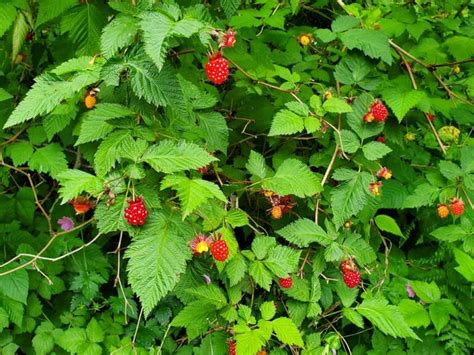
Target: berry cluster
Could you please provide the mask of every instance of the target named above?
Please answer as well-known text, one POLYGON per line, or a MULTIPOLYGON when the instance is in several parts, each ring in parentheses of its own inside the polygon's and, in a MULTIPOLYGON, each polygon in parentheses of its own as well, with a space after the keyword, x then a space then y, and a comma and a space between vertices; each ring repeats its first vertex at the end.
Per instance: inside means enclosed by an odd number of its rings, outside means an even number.
POLYGON ((128 223, 133 226, 143 226, 145 223, 148 216, 148 212, 145 205, 144 206, 144 201, 142 197, 137 197, 134 199, 128 199, 128 207, 124 211, 124 216, 128 223))
MULTIPOLYGON (((376 174, 377 179, 384 179, 386 180, 391 179, 392 175, 392 171, 386 167, 382 167, 376 174)), ((382 187, 382 183, 381 181, 377 181, 377 182, 370 183, 369 187, 369 191, 375 196, 379 196, 381 191, 380 191, 382 187)))
POLYGON ((463 214, 464 210, 464 203, 462 199, 458 198, 452 198, 450 202, 449 208, 447 207, 449 206, 443 203, 438 205, 437 210, 437 212, 440 218, 445 218, 449 215, 450 211, 455 216, 460 216, 463 214))
POLYGON ((228 339, 227 342, 229 347, 228 351, 228 355, 236 355, 236 343, 230 339, 228 339))
POLYGON ((284 214, 289 213, 291 209, 295 206, 291 196, 287 195, 285 196, 281 196, 273 192, 268 190, 264 190, 263 193, 272 206, 269 210, 269 212, 273 219, 279 220, 284 214))
POLYGON ((222 262, 226 261, 229 255, 229 250, 226 241, 222 239, 222 235, 218 233, 217 237, 209 236, 202 234, 198 234, 190 243, 190 247, 194 255, 198 255, 209 251, 215 260, 222 262))
POLYGON ((209 54, 209 59, 205 66, 205 72, 208 80, 217 85, 221 85, 223 83, 228 79, 229 73, 229 64, 227 60, 223 57, 222 53, 222 49, 225 48, 233 47, 236 41, 235 36, 236 32, 229 28, 225 33, 214 31, 215 38, 218 39, 219 51, 209 54))
POLYGON ((352 258, 347 259, 349 260, 345 260, 341 262, 340 269, 343 274, 343 280, 346 285, 350 288, 354 288, 358 286, 360 284, 361 278, 360 273, 352 258))
POLYGON ((377 122, 381 122, 385 121, 388 116, 388 111, 384 104, 379 100, 375 100, 372 104, 369 110, 364 116, 363 118, 364 122, 369 123, 374 121, 375 120, 377 122))

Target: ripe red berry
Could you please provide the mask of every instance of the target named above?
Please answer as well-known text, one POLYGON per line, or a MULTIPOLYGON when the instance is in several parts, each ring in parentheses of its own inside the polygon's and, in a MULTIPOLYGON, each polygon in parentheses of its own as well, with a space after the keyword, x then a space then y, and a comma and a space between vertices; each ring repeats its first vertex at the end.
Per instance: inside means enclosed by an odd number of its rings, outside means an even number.
POLYGON ((197 167, 197 172, 203 174, 207 174, 209 170, 210 169, 206 166, 198 168, 197 167))
POLYGON ((370 113, 371 112, 376 122, 381 122, 385 121, 388 115, 388 111, 384 104, 381 101, 377 100, 372 104, 370 113))
POLYGON ((464 211, 464 203, 462 199, 457 198, 453 198, 451 201, 450 205, 451 211, 455 216, 461 216, 464 211))
POLYGON ((125 218, 130 225, 136 226, 140 226, 144 225, 148 216, 148 212, 146 208, 142 197, 138 197, 133 200, 128 200, 128 207, 124 210, 124 214, 125 218))
POLYGON ((350 271, 354 271, 354 265, 352 261, 348 260, 343 260, 341 263, 340 268, 341 272, 345 273, 346 272, 350 271))
POLYGON ((358 286, 361 280, 359 271, 348 271, 343 274, 343 278, 344 282, 349 288, 353 288, 358 286))
POLYGON ((384 136, 380 136, 376 138, 377 141, 383 143, 385 142, 385 137, 384 136))
POLYGON ((279 279, 279 283, 282 288, 288 289, 292 287, 292 283, 293 283, 291 276, 290 276, 286 278, 281 278, 279 279))
POLYGON ((449 214, 449 209, 447 205, 445 204, 439 204, 437 208, 437 212, 440 218, 446 218, 449 214))
POLYGON ((210 246, 210 251, 215 260, 223 262, 228 258, 229 254, 229 250, 227 244, 224 240, 220 239, 221 237, 220 235, 218 240, 211 243, 210 246))
POLYGON ((222 57, 222 52, 218 52, 209 56, 209 60, 205 66, 205 70, 207 78, 212 82, 217 85, 221 84, 227 80, 229 74, 229 70, 228 61, 222 57))
POLYGON ((227 342, 229 347, 228 354, 229 355, 236 355, 236 343, 230 339, 228 339, 227 342))

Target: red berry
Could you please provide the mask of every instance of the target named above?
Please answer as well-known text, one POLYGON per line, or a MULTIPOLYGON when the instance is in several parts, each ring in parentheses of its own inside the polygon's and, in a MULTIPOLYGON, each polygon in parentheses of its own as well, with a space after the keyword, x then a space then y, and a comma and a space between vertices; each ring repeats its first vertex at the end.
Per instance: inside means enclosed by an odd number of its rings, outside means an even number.
POLYGON ((388 111, 384 104, 380 101, 376 100, 372 105, 371 108, 371 112, 376 122, 381 122, 385 121, 388 115, 388 111))
POLYGON ((451 211, 455 216, 461 216, 464 211, 464 203, 462 199, 457 198, 453 198, 451 201, 450 205, 451 211))
POLYGON ((128 207, 124 210, 124 214, 125 218, 130 225, 136 226, 140 226, 144 225, 148 216, 148 212, 144 204, 142 197, 138 197, 134 200, 129 200, 128 203, 129 203, 128 207))
POLYGON ((206 166, 198 168, 197 167, 197 172, 203 174, 207 174, 209 170, 210 169, 206 166))
POLYGON ((435 115, 432 113, 427 113, 427 117, 429 121, 434 122, 435 119, 435 115))
POLYGON ((227 342, 229 346, 228 355, 236 355, 236 343, 229 339, 228 340, 227 342))
POLYGON ((227 80, 229 73, 228 61, 222 57, 222 52, 218 52, 213 55, 210 55, 209 60, 205 66, 205 70, 207 78, 212 82, 217 85, 221 84, 227 80))
POLYGON ((349 260, 344 260, 341 262, 340 269, 343 273, 350 271, 354 271, 354 263, 349 260))
POLYGON ((440 218, 446 218, 449 214, 449 209, 447 205, 445 204, 439 204, 437 208, 437 211, 440 218))
POLYGON ((290 276, 286 278, 281 278, 279 279, 279 283, 282 288, 288 289, 292 287, 292 283, 293 283, 291 276, 290 276))
POLYGON ((33 31, 29 31, 26 35, 25 38, 26 41, 32 41, 34 37, 35 33, 33 31))
POLYGON ((233 47, 236 41, 235 37, 236 33, 236 32, 231 29, 228 29, 224 35, 223 35, 219 45, 220 47, 225 48, 233 47))
POLYGON ((343 278, 344 282, 349 288, 353 288, 358 286, 361 280, 359 271, 348 271, 343 274, 343 278))
POLYGON ((210 251, 215 260, 223 262, 228 258, 229 254, 229 250, 226 242, 219 237, 219 240, 215 241, 210 244, 210 251))
POLYGON ((377 141, 383 143, 385 142, 385 137, 384 136, 380 136, 376 138, 377 141))

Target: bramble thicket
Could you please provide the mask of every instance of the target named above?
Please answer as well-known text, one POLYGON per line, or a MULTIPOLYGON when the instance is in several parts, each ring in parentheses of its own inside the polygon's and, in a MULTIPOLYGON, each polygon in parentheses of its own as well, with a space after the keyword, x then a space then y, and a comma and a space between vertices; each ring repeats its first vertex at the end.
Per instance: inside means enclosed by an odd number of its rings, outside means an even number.
POLYGON ((473 354, 474 212, 474 144, 471 136, 474 119, 474 4, 469 0, 212 0, 208 1, 102 0, 1 0, 0 5, 0 342, 1 354, 176 354, 180 355, 473 354))

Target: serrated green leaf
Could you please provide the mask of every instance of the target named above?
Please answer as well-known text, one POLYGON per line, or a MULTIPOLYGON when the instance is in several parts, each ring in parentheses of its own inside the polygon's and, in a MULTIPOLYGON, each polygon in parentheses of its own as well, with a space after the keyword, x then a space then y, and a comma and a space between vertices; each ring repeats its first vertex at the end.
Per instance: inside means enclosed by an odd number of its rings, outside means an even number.
POLYGON ((430 283, 422 281, 410 281, 410 284, 416 295, 426 303, 434 303, 440 300, 441 292, 437 284, 433 281, 430 283))
POLYGON ((341 311, 343 311, 343 315, 352 323, 356 325, 356 326, 360 328, 364 328, 364 324, 362 316, 353 309, 351 308, 345 308, 341 311))
POLYGON ((10 144, 6 146, 6 155, 11 158, 15 166, 19 166, 24 164, 30 159, 33 154, 33 145, 29 142, 20 142, 16 143, 10 144))
POLYGON ((421 100, 425 98, 426 94, 422 91, 411 90, 411 91, 402 90, 399 88, 392 89, 385 89, 383 95, 384 100, 391 109, 397 118, 400 123, 409 110, 417 105, 421 100))
POLYGON ((125 253, 125 257, 129 259, 127 268, 129 281, 133 291, 137 294, 142 304, 145 316, 148 316, 158 302, 172 290, 179 280, 181 274, 185 272, 186 266, 186 261, 191 258, 191 253, 186 241, 189 236, 183 235, 181 231, 177 229, 169 218, 163 214, 153 213, 150 214, 144 227, 133 240, 125 253))
POLYGON ((295 195, 299 197, 311 196, 322 190, 319 180, 313 172, 303 163, 295 159, 287 159, 278 168, 274 176, 265 180, 262 184, 264 188, 275 192, 280 195, 295 195))
POLYGON ((246 168, 251 174, 263 179, 266 177, 267 173, 267 168, 266 164, 265 159, 261 154, 256 152, 252 150, 250 153, 248 162, 246 164, 246 168))
POLYGON ((233 258, 226 264, 225 271, 229 279, 230 286, 234 286, 240 282, 244 277, 248 269, 248 265, 246 259, 240 254, 238 254, 233 258))
MULTIPOLYGON (((2 277, 2 282, 0 282, 0 293, 16 301, 26 304, 28 293, 29 281, 28 274, 25 269, 20 269, 15 272, 7 274, 2 277)), ((8 270, 19 264, 13 263, 8 265, 7 270, 8 270)))
POLYGON ((142 20, 140 24, 144 37, 145 50, 160 71, 164 65, 166 52, 168 48, 168 42, 165 40, 172 34, 174 22, 167 16, 161 13, 155 12, 148 12, 141 15, 142 20))
POLYGON ((352 107, 347 103, 343 100, 339 98, 334 97, 324 102, 322 107, 326 112, 337 113, 345 113, 352 112, 352 107))
POLYGON ((216 309, 220 309, 227 305, 227 300, 223 292, 220 288, 216 286, 211 284, 212 285, 208 285, 197 287, 198 288, 193 288, 186 290, 187 293, 197 298, 203 302, 209 303, 215 305, 216 309))
POLYGON ((253 261, 250 263, 249 272, 250 276, 252 277, 259 286, 268 291, 270 290, 270 288, 272 281, 272 275, 264 265, 261 261, 253 261))
POLYGON ((372 58, 379 58, 389 65, 392 63, 392 59, 390 50, 390 46, 388 42, 388 38, 382 31, 378 31, 367 29, 351 29, 341 34, 341 39, 345 46, 346 46, 350 49, 356 48, 364 52, 364 54, 372 58))
POLYGON ((466 279, 471 282, 474 282, 474 259, 470 256, 462 251, 458 249, 454 250, 455 259, 459 266, 455 267, 455 270, 459 272, 466 279))
MULTIPOLYGON (((342 142, 342 149, 347 153, 355 153, 360 147, 360 142, 356 134, 351 131, 343 129, 343 130, 339 131, 341 132, 342 142)), ((335 132, 335 137, 336 141, 338 141, 338 137, 336 133, 335 132)))
POLYGON ((259 308, 263 319, 270 321, 275 315, 276 311, 275 308, 275 304, 273 301, 269 301, 261 304, 259 308))
POLYGON ((118 50, 133 43, 134 38, 139 28, 139 24, 136 18, 120 14, 116 18, 111 21, 103 30, 101 37, 101 52, 105 59, 109 59, 116 54, 118 50))
POLYGON ((1 4, 0 5, 0 37, 10 28, 14 21, 16 17, 17 13, 15 8, 12 3, 5 2, 1 4))
POLYGON ((62 197, 62 203, 65 203, 70 200, 78 196, 83 192, 87 192, 93 196, 96 196, 101 193, 104 189, 104 184, 102 179, 90 174, 80 170, 73 169, 69 169, 58 174, 57 178, 61 185, 59 192, 62 197))
POLYGON ((281 229, 276 232, 291 243, 295 244, 300 247, 308 247, 312 243, 318 243, 324 246, 328 245, 331 240, 325 231, 318 225, 312 221, 306 218, 302 218, 288 225, 282 229, 281 229))
POLYGON ((409 338, 420 340, 418 336, 409 328, 402 315, 396 306, 389 305, 386 299, 378 297, 380 298, 367 299, 354 309, 361 314, 383 333, 394 337, 409 338))
POLYGON ((367 159, 372 161, 380 159, 392 151, 393 150, 383 143, 375 141, 374 142, 370 142, 364 145, 362 148, 364 155, 367 159))
POLYGON ((151 146, 142 157, 141 161, 147 163, 158 172, 171 173, 198 168, 206 166, 217 159, 195 144, 182 141, 180 142, 176 142, 169 140, 164 140, 157 145, 151 146))
POLYGON ((57 177, 57 175, 67 169, 67 161, 64 152, 62 151, 62 147, 58 144, 54 143, 46 146, 35 151, 29 161, 29 165, 30 169, 34 170, 41 173, 49 173, 53 177, 57 177))
POLYGON ((281 110, 274 116, 270 130, 268 134, 270 136, 285 135, 289 135, 302 132, 305 128, 304 123, 305 117, 286 109, 281 110))
POLYGON ((39 9, 35 24, 36 28, 43 24, 59 16, 69 9, 73 7, 78 4, 76 0, 66 0, 62 1, 50 0, 39 0, 39 9))
POLYGON ((286 277, 290 274, 296 271, 301 251, 297 251, 291 248, 279 245, 277 245, 269 250, 268 256, 263 262, 266 267, 275 275, 279 277, 286 277))
POLYGON ((407 324, 411 327, 427 327, 430 323, 430 318, 428 313, 421 304, 412 300, 404 299, 399 303, 398 308, 402 314, 407 324))
POLYGON ((92 318, 86 328, 86 333, 89 341, 96 343, 101 343, 104 339, 104 331, 100 325, 95 318, 92 318))
POLYGON ((302 347, 304 346, 304 343, 300 333, 296 325, 288 318, 282 317, 272 321, 272 324, 275 334, 279 340, 285 344, 292 345, 296 345, 302 347))
POLYGON ((209 112, 207 113, 202 113, 198 114, 199 120, 199 125, 203 132, 202 137, 204 140, 208 151, 213 152, 218 150, 227 155, 227 151, 229 136, 229 130, 227 126, 225 118, 220 113, 214 112, 209 112))

